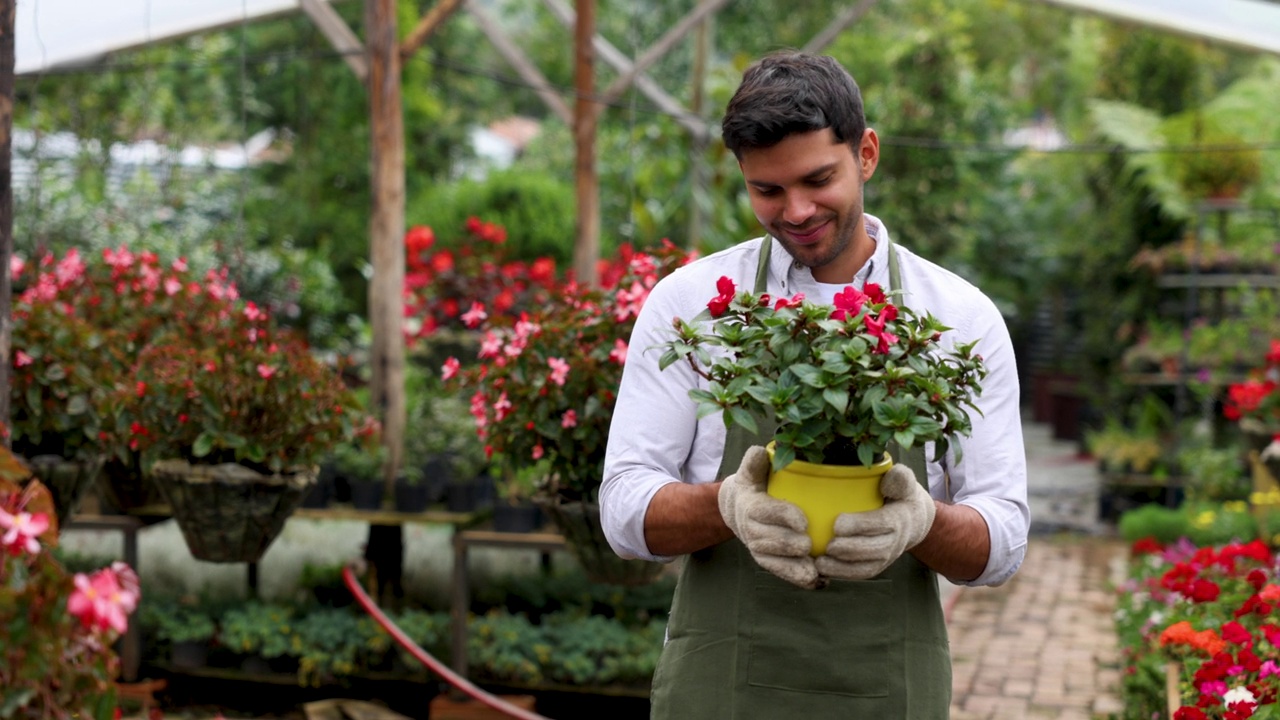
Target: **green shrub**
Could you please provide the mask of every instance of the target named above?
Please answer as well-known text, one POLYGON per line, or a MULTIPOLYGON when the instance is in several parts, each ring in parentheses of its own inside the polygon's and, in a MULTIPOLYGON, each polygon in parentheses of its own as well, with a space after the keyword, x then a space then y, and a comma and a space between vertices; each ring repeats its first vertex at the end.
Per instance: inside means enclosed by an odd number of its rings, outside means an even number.
MULTIPOLYGON (((466 237, 465 222, 471 216, 504 226, 508 232, 507 243, 512 258, 530 261, 541 256, 553 257, 561 269, 571 265, 576 223, 576 202, 572 184, 546 174, 512 171, 494 172, 482 181, 465 180, 449 184, 433 186, 407 204, 406 227, 419 224, 431 226, 439 243, 454 247, 466 237)), ((610 249, 602 248, 602 254, 610 249)))
POLYGON ((1162 543, 1172 543, 1187 534, 1187 517, 1178 509, 1174 509, 1155 504, 1148 504, 1124 513, 1119 517, 1118 528, 1121 536, 1129 542, 1148 537, 1154 538, 1162 543))

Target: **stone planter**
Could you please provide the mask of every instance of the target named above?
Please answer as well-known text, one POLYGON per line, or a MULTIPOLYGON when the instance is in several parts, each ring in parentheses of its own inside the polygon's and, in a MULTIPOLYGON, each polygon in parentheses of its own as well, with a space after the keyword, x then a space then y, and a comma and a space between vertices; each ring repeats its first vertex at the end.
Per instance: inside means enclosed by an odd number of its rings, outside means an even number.
POLYGON ((316 481, 317 469, 305 468, 289 473, 265 475, 239 464, 192 465, 182 460, 165 460, 156 463, 153 469, 154 476, 167 500, 193 557, 210 562, 257 562, 283 528, 285 521, 301 503, 303 497, 316 481))
POLYGON ((538 506, 528 502, 509 503, 503 500, 494 505, 493 524, 494 530, 498 532, 521 533, 529 533, 538 530, 543 523, 542 511, 538 506))

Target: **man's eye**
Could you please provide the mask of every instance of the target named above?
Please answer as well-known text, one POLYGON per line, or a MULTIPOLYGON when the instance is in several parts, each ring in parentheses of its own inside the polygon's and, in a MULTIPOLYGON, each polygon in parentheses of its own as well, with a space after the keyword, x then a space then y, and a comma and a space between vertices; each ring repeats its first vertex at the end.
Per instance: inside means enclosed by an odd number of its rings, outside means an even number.
POLYGON ((830 175, 822 178, 810 181, 810 185, 817 187, 825 186, 827 184, 831 181, 832 177, 830 175))
POLYGON ((771 197, 775 196, 779 194, 780 190, 776 188, 757 188, 756 191, 760 196, 767 197, 771 197))

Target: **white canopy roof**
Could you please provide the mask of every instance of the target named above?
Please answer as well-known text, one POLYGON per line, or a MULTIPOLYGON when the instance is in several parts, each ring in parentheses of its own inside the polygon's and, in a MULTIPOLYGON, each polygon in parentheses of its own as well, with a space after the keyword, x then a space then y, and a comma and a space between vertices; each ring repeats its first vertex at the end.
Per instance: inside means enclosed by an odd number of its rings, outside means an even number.
MULTIPOLYGON (((95 62, 107 53, 300 9, 299 0, 19 0, 15 21, 17 75, 30 74, 63 66, 95 62)), ((1280 6, 1260 0, 1042 0, 1063 6, 1251 49, 1280 54, 1280 6)))
POLYGON ((15 21, 16 51, 15 70, 18 75, 40 72, 60 66, 96 62, 109 52, 150 44, 181 36, 299 9, 300 0, 18 0, 15 21))
POLYGON ((1240 48, 1280 54, 1280 5, 1258 0, 1044 0, 1057 5, 1095 13, 1122 20, 1233 45, 1240 48))

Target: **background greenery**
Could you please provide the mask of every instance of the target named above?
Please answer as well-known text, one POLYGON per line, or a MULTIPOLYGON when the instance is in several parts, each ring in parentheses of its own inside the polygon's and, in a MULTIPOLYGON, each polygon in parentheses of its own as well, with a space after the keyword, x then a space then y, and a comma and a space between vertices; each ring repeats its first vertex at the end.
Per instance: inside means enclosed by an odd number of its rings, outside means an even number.
MULTIPOLYGON (((1148 152, 1173 136, 1164 131, 1199 111, 1244 140, 1264 145, 1261 177, 1245 200, 1264 207, 1280 193, 1275 143, 1280 137, 1280 96, 1272 91, 1280 65, 1272 59, 1029 2, 1006 0, 905 0, 879 4, 828 48, 860 81, 870 121, 883 139, 882 165, 867 191, 867 210, 885 219, 898 240, 980 285, 1002 307, 1029 373, 1037 363, 1084 376, 1098 406, 1127 407, 1138 391, 1115 380, 1117 364, 1161 299, 1152 277, 1131 271, 1129 262, 1141 249, 1166 247, 1184 238, 1197 219, 1169 153, 1148 152), (1055 124, 1072 144, 1056 153, 1009 147, 1005 133, 1039 122, 1055 124)), ((102 65, 19 79, 16 125, 38 132, 46 150, 60 132, 84 140, 66 162, 43 161, 18 181, 17 251, 120 244, 182 251, 199 265, 230 263, 246 293, 270 304, 281 318, 309 329, 317 345, 336 347, 362 343, 368 274, 368 132, 364 89, 310 21, 296 14, 115 55, 102 65), (244 173, 168 165, 134 168, 111 156, 122 143, 152 140, 167 148, 242 141, 266 130, 275 134, 267 160, 244 173)), ((444 245, 461 241, 461 221, 473 214, 503 223, 519 256, 550 254, 567 266, 573 235, 571 134, 504 63, 468 15, 459 13, 404 66, 408 222, 432 225, 444 245), (517 113, 541 122, 541 132, 511 168, 482 177, 466 138, 472 129, 517 113)), ((623 243, 650 244, 664 237, 712 251, 758 234, 734 161, 718 142, 697 150, 676 122, 633 91, 603 112, 598 138, 604 249, 623 243), (708 186, 696 192, 689 179, 695 160, 709 167, 708 186), (708 213, 701 237, 687 236, 693 206, 708 213)), ((802 46, 832 19, 823 4, 734 2, 715 16, 703 116, 714 125, 748 62, 771 49, 802 46)), ((495 1, 505 27, 557 88, 572 88, 572 36, 538 0, 495 1)), ((639 55, 692 7, 691 2, 600 0, 599 31, 626 55, 639 55)), ((693 42, 685 41, 650 69, 653 79, 683 103, 692 97, 693 42)), ((426 0, 400 0, 402 33, 432 4, 426 0)), ((358 34, 363 32, 360 2, 334 5, 358 34)), ((1275 229, 1264 225, 1249 236, 1258 253, 1271 252, 1275 229)), ((600 61, 598 86, 606 86, 616 74, 600 61)))

